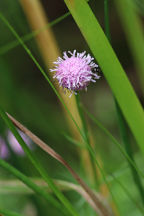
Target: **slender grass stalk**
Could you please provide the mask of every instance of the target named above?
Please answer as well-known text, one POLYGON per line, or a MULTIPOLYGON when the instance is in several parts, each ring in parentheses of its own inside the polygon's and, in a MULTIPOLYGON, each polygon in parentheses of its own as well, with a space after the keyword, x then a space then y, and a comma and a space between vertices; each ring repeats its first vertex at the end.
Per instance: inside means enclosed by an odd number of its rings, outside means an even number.
MULTIPOLYGON (((87 145, 91 146, 89 135, 88 130, 87 124, 85 119, 83 111, 81 105, 80 99, 80 95, 78 94, 74 97, 76 97, 76 101, 79 113, 82 123, 83 130, 87 144, 87 145)), ((93 172, 94 178, 94 184, 97 189, 98 189, 99 184, 98 181, 97 171, 96 170, 95 163, 92 156, 88 150, 90 160, 91 162, 93 172)))
POLYGON ((53 182, 52 180, 47 173, 44 168, 43 168, 38 160, 29 149, 21 137, 11 121, 5 113, 1 107, 0 108, 0 115, 3 119, 6 124, 12 132, 22 147, 24 151, 27 155, 30 160, 34 166, 40 174, 50 187, 58 198, 63 204, 67 210, 68 210, 71 215, 77 216, 78 214, 71 204, 70 203, 56 186, 53 182))
POLYGON ((9 164, 5 161, 1 159, 0 160, 0 166, 6 170, 8 171, 19 179, 33 191, 44 198, 46 200, 62 212, 64 213, 66 212, 63 212, 63 209, 61 205, 55 198, 50 195, 44 190, 36 184, 29 178, 15 168, 9 164))
MULTIPOLYGON (((122 138, 126 151, 129 156, 135 165, 135 162, 133 152, 130 141, 129 140, 128 136, 128 132, 125 120, 122 113, 120 108, 115 98, 114 98, 116 110, 117 110, 118 120, 119 125, 122 138)), ((144 191, 143 187, 139 174, 138 174, 136 169, 128 161, 131 171, 133 179, 140 195, 143 205, 144 203, 144 191)), ((111 40, 110 28, 109 21, 109 17, 108 0, 104 0, 104 4, 105 20, 105 25, 106 35, 109 40, 110 42, 111 40)))
POLYGON ((89 6, 85 0, 65 0, 65 2, 75 20, 87 42, 94 56, 97 60, 113 92, 113 93, 117 100, 121 109, 134 136, 142 152, 144 153, 144 144, 143 146, 144 135, 143 131, 144 125, 144 113, 141 105, 128 79, 121 65, 114 52, 103 31, 96 19, 92 11, 89 6), (89 14, 89 16, 85 16, 85 14, 89 14), (137 113, 134 111, 137 110, 137 113))
POLYGON ((127 42, 131 50, 132 56, 133 54, 133 59, 137 68, 137 70, 139 81, 141 85, 141 88, 144 95, 144 62, 143 58, 144 54, 144 35, 143 26, 139 17, 135 9, 133 1, 119 0, 115 0, 115 5, 116 3, 118 13, 125 32, 127 40, 127 42))
MULTIPOLYGON (((32 32, 21 37, 21 39, 25 42, 27 42, 32 39, 38 35, 42 32, 46 30, 48 28, 53 26, 57 24, 63 20, 70 15, 70 12, 68 12, 63 15, 59 17, 53 21, 49 23, 46 23, 45 26, 42 27, 36 30, 32 31, 32 32)), ((4 55, 5 54, 9 51, 15 48, 19 45, 21 45, 21 43, 17 40, 15 40, 7 44, 0 47, 0 55, 4 55)))

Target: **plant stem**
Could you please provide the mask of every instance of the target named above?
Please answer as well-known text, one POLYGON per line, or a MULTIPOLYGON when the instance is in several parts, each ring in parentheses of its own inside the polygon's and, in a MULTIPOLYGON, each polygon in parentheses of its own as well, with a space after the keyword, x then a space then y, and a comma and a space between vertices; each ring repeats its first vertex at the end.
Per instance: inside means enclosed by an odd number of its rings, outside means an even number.
MULTIPOLYGON (((91 147, 91 145, 89 137, 88 129, 84 114, 81 104, 80 99, 80 95, 78 94, 74 97, 76 97, 76 101, 78 110, 82 123, 83 130, 85 138, 85 140, 87 143, 87 145, 91 147)), ((98 189, 99 184, 98 181, 97 174, 96 170, 95 163, 92 156, 89 151, 88 151, 91 164, 91 165, 93 172, 94 180, 96 189, 98 189)))
MULTIPOLYGON (((135 162, 133 152, 129 139, 128 135, 127 126, 124 118, 120 108, 115 98, 114 97, 115 103, 115 105, 118 117, 118 121, 120 129, 121 135, 125 148, 126 151, 128 155, 135 165, 135 162)), ((135 184, 136 185, 140 195, 143 204, 144 206, 144 191, 142 183, 139 175, 136 169, 132 165, 129 161, 128 161, 135 184)), ((109 13, 108 4, 108 0, 104 0, 104 5, 105 23, 105 32, 107 37, 110 42, 111 40, 110 28, 109 21, 109 13)))

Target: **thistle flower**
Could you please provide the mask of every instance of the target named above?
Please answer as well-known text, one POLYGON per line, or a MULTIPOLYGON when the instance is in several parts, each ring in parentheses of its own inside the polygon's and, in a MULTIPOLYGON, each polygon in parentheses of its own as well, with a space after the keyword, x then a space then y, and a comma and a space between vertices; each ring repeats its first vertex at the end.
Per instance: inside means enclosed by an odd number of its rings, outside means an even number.
POLYGON ((88 86, 90 82, 95 82, 97 81, 95 80, 100 78, 100 76, 98 76, 96 72, 98 69, 98 65, 93 62, 94 58, 92 58, 89 54, 85 55, 86 53, 85 51, 81 53, 76 52, 76 50, 74 50, 73 53, 69 51, 68 52, 71 56, 69 57, 65 51, 63 57, 64 58, 58 57, 58 58, 56 62, 53 63, 56 65, 54 69, 50 69, 51 72, 55 72, 55 74, 53 77, 53 78, 58 80, 60 86, 67 89, 72 93, 78 94, 77 93, 77 91, 85 89, 86 91, 88 86))

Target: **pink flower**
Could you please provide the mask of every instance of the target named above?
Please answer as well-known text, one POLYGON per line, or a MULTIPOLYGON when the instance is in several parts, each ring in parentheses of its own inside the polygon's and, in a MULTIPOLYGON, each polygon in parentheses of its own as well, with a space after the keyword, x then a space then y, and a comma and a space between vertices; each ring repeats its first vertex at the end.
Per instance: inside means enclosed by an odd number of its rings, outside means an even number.
POLYGON ((89 54, 85 55, 86 52, 79 53, 74 50, 72 54, 69 50, 68 52, 71 56, 69 57, 65 51, 63 57, 63 58, 58 57, 57 61, 53 63, 56 65, 54 69, 50 69, 51 72, 55 71, 55 75, 52 77, 58 80, 60 86, 67 89, 72 93, 74 92, 76 94, 77 91, 85 89, 86 91, 88 86, 90 82, 96 82, 96 79, 98 79, 101 77, 96 74, 97 68, 98 70, 98 65, 93 62, 94 58, 92 58, 89 54))
MULTIPOLYGON (((25 154, 21 146, 18 142, 10 130, 9 132, 8 130, 7 134, 7 138, 10 146, 15 153, 22 156, 25 154)), ((24 133, 19 130, 18 131, 19 133, 22 138, 27 145, 32 149, 32 142, 29 137, 24 134, 24 133)))
POLYGON ((0 158, 5 159, 9 157, 9 151, 5 142, 3 138, 1 136, 0 138, 0 158))

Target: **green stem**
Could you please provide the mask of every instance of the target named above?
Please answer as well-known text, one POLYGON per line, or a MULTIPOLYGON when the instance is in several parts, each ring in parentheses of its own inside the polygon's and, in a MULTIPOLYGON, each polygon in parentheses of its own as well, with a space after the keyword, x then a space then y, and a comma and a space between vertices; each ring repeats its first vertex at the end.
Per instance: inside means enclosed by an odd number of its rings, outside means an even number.
MULTIPOLYGON (((117 206, 116 202, 115 197, 114 197, 109 184, 107 181, 106 176, 105 178, 105 173, 103 169, 97 160, 95 156, 95 153, 90 144, 89 139, 87 127, 87 124, 86 124, 84 115, 83 108, 82 104, 80 103, 80 99, 79 95, 76 96, 76 100, 78 108, 78 109, 83 125, 83 129, 86 137, 85 137, 87 141, 88 142, 85 142, 87 150, 88 150, 90 157, 92 165, 92 168, 95 169, 95 163, 102 175, 102 177, 111 195, 111 197, 116 206, 117 206)), ((99 185, 99 182, 97 180, 97 176, 95 176, 96 180, 96 187, 100 186, 99 185)))
MULTIPOLYGON (((83 110, 81 105, 80 96, 78 93, 75 97, 76 98, 76 102, 78 110, 82 123, 83 131, 85 136, 85 140, 87 144, 87 145, 91 147, 89 136, 87 125, 84 114, 83 110)), ((99 185, 97 175, 95 164, 95 163, 91 154, 90 151, 88 151, 89 155, 92 168, 94 177, 95 185, 95 186, 97 190, 99 185)))
POLYGON ((53 191, 58 198, 63 204, 66 208, 71 214, 72 215, 77 216, 78 214, 71 204, 65 197, 53 182, 51 178, 49 176, 45 170, 41 165, 39 161, 33 154, 27 146, 21 137, 16 129, 13 124, 8 117, 1 107, 0 108, 0 115, 3 119, 4 121, 12 132, 22 147, 24 151, 27 155, 30 160, 34 166, 38 171, 43 178, 47 183, 49 186, 53 191))
MULTIPOLYGON (((133 152, 128 136, 127 126, 124 118, 120 108, 115 98, 114 97, 116 109, 117 110, 118 120, 120 121, 118 121, 120 129, 122 139, 125 146, 125 149, 128 155, 135 165, 135 162, 133 152)), ((133 179, 136 185, 138 190, 141 197, 142 202, 144 205, 144 191, 140 177, 136 169, 132 166, 130 162, 128 161, 130 168, 132 173, 133 179)), ((109 20, 109 13, 108 4, 108 0, 104 0, 104 5, 105 23, 105 32, 107 37, 110 42, 111 39, 110 29, 109 20)))

